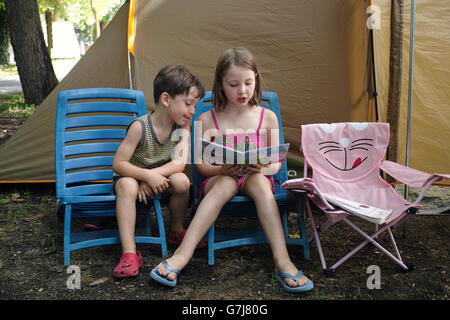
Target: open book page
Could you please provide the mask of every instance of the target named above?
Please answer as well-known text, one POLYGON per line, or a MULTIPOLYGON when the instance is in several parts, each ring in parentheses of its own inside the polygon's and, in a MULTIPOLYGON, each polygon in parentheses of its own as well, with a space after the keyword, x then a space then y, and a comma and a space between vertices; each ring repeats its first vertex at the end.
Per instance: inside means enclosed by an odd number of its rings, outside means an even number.
POLYGON ((202 147, 201 151, 201 159, 211 164, 234 164, 247 166, 253 164, 267 164, 281 162, 285 160, 290 145, 289 143, 275 146, 267 147, 245 151, 243 151, 227 147, 223 145, 200 138, 199 141, 202 147))
POLYGON ((352 201, 342 198, 324 193, 322 193, 326 200, 359 217, 378 224, 382 224, 385 222, 392 212, 392 209, 387 210, 383 209, 352 201))

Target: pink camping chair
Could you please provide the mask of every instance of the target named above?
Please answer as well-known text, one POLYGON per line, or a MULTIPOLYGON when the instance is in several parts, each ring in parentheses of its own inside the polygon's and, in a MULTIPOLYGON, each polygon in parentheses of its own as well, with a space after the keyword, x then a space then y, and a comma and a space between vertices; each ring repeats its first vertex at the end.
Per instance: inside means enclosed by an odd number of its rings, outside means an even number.
POLYGON ((281 187, 296 192, 307 192, 306 208, 310 218, 314 235, 309 241, 315 240, 318 250, 323 270, 326 276, 334 276, 336 268, 370 242, 403 268, 406 272, 412 268, 403 262, 398 249, 391 229, 401 223, 409 216, 421 208, 419 203, 428 189, 434 182, 444 179, 450 179, 450 174, 429 174, 389 161, 383 160, 389 141, 389 123, 334 123, 332 124, 316 124, 302 125, 302 134, 301 149, 305 159, 304 178, 287 180, 281 187), (364 241, 328 269, 326 264, 320 241, 319 234, 341 220, 364 237, 364 241), (407 185, 415 187, 422 187, 423 191, 412 204, 400 196, 380 175, 380 169, 407 185), (312 201, 328 216, 326 221, 318 233, 311 210, 310 201, 312 201), (349 216, 357 216, 375 225, 375 232, 370 235, 366 233, 348 219, 349 216), (376 240, 386 230, 395 251, 395 256, 379 244, 376 240), (312 179, 307 178, 307 170, 309 164, 312 169, 312 179))

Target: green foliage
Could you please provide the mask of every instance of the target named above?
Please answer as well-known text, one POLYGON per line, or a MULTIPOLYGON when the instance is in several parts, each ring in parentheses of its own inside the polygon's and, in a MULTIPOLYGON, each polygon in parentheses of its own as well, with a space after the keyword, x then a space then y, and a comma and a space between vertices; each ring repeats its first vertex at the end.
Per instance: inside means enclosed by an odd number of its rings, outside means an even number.
POLYGON ((91 42, 95 41, 95 24, 94 11, 99 22, 108 23, 126 0, 38 0, 41 13, 44 13, 46 9, 58 14, 59 17, 72 23, 79 37, 85 42, 91 43, 91 42))
POLYGON ((0 65, 3 65, 8 64, 9 60, 9 36, 7 24, 6 13, 5 1, 4 0, 0 0, 0 65))
POLYGON ((23 92, 17 93, 10 93, 2 95, 0 101, 1 101, 0 108, 0 113, 5 113, 12 117, 28 117, 36 110, 37 106, 25 104, 24 99, 23 92))

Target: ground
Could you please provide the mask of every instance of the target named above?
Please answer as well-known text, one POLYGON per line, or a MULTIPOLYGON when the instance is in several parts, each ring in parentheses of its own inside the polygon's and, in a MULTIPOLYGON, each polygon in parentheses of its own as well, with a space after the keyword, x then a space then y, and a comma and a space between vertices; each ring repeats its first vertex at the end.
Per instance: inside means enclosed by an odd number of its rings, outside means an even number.
MULTIPOLYGON (((120 257, 120 245, 114 245, 91 248, 73 252, 71 264, 81 267, 81 289, 68 290, 67 283, 70 276, 63 264, 63 222, 56 217, 55 189, 51 186, 16 186, 12 188, 1 187, 0 196, 0 299, 148 299, 170 300, 175 299, 237 299, 263 300, 330 299, 430 299, 447 300, 449 293, 448 269, 449 265, 449 231, 448 216, 414 216, 409 219, 406 228, 400 227, 395 230, 400 251, 405 261, 414 265, 414 271, 407 273, 401 272, 400 268, 372 246, 367 246, 338 269, 335 277, 327 278, 323 276, 316 247, 311 247, 311 260, 305 260, 299 247, 289 246, 290 257, 314 282, 315 288, 310 292, 298 295, 286 293, 273 277, 273 265, 268 245, 246 246, 221 250, 216 253, 216 265, 208 266, 206 249, 197 250, 191 263, 181 272, 177 288, 168 289, 151 280, 148 273, 161 260, 159 247, 155 245, 138 245, 145 260, 137 278, 116 280, 112 272, 120 257), (380 267, 380 289, 369 289, 367 283, 372 273, 366 272, 371 264, 380 267)), ((334 261, 359 242, 361 238, 346 227, 337 225, 323 235, 322 244, 330 262, 334 261)), ((291 214, 289 221, 290 233, 297 234, 295 214, 291 214)), ((219 227, 229 226, 232 222, 224 219, 219 222, 219 227)), ((246 218, 242 223, 257 224, 254 220, 246 218)), ((382 239, 381 243, 389 246, 386 239, 382 239)), ((83 228, 80 221, 75 228, 83 228)), ((171 253, 175 248, 169 247, 171 253)))
MULTIPOLYGON (((367 246, 339 268, 335 277, 328 278, 323 275, 316 246, 311 246, 311 259, 305 260, 300 247, 288 246, 292 261, 313 280, 315 288, 308 293, 292 294, 285 291, 273 277, 273 265, 270 249, 267 245, 256 245, 224 249, 216 252, 216 262, 214 266, 207 266, 207 249, 197 249, 192 260, 180 275, 178 284, 173 290, 162 286, 150 279, 149 272, 161 259, 159 246, 153 245, 137 245, 145 260, 137 278, 118 280, 113 277, 113 270, 120 259, 120 245, 104 246, 76 251, 71 254, 71 264, 79 267, 81 276, 80 289, 69 289, 67 284, 71 275, 63 265, 63 223, 56 215, 55 187, 50 184, 39 185, 0 185, 0 299, 53 300, 107 299, 120 300, 256 300, 387 300, 449 300, 449 215, 431 216, 412 216, 405 226, 393 230, 404 261, 415 266, 413 272, 403 273, 399 267, 373 246, 367 246), (378 266, 380 271, 380 289, 370 287, 373 271, 368 273, 368 268, 373 265, 378 266)), ((340 223, 323 234, 322 243, 329 264, 333 263, 359 243, 362 238, 340 223)), ((423 202, 440 200, 442 205, 448 205, 449 196, 448 187, 433 187, 436 192, 423 202)), ((19 118, 0 123, 4 141, 23 120, 19 118)), ((259 225, 256 220, 247 218, 238 222, 223 219, 219 221, 218 228, 244 224, 259 225)), ((289 234, 297 234, 296 214, 292 213, 289 218, 289 234)), ((379 241, 390 249, 387 237, 379 241)), ((317 212, 319 224, 324 222, 324 216, 317 212)), ((80 220, 73 228, 81 229, 83 224, 80 220)), ((308 234, 312 235, 310 225, 307 219, 308 234)), ((186 224, 190 218, 190 211, 187 211, 186 224)), ((169 255, 176 248, 169 246, 169 255)), ((164 209, 165 221, 169 220, 164 209)), ((115 227, 112 221, 109 227, 115 227)))

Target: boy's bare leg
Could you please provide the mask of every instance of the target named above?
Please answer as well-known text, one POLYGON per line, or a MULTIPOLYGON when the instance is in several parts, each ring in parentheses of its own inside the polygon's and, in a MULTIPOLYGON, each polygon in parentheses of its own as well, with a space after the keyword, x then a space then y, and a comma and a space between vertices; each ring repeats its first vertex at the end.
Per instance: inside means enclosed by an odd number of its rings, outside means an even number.
POLYGON ((171 195, 169 200, 170 222, 170 231, 176 234, 180 233, 184 231, 184 219, 185 211, 188 205, 189 199, 189 194, 190 182, 188 177, 183 173, 177 173, 169 176, 169 182, 171 195))
MULTIPOLYGON (((255 203, 259 220, 267 238, 272 251, 276 273, 288 273, 294 275, 298 274, 298 270, 290 259, 285 242, 279 211, 277 204, 273 195, 271 183, 263 174, 251 174, 241 186, 241 192, 251 197, 255 203)), ((304 275, 298 279, 297 284, 293 279, 285 278, 285 283, 292 287, 305 285, 308 280, 304 275)))
MULTIPOLYGON (((187 230, 184 238, 182 242, 175 252, 173 256, 166 260, 171 269, 183 269, 192 257, 196 247, 199 242, 204 236, 216 219, 225 203, 229 201, 232 197, 238 193, 238 187, 235 179, 228 176, 214 176, 208 183, 205 189, 205 195, 198 208, 187 230)), ((158 272, 161 276, 166 277, 170 280, 174 280, 177 274, 173 273, 167 276, 167 271, 161 262, 157 268, 158 272)))
POLYGON ((129 177, 122 177, 115 183, 116 199, 116 213, 122 249, 122 253, 136 253, 136 245, 134 240, 134 236, 136 220, 136 199, 138 194, 139 188, 138 182, 134 179, 129 177))

